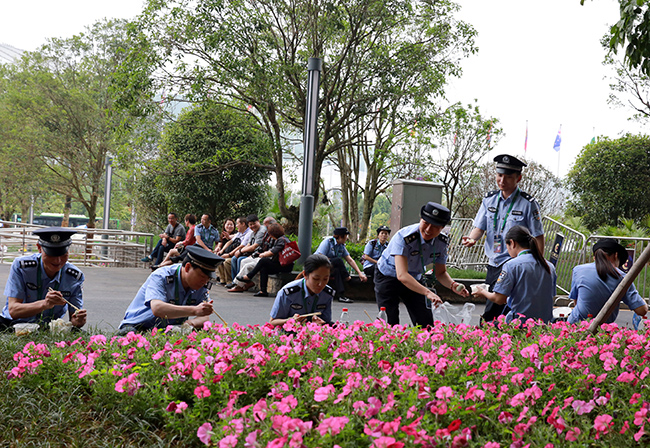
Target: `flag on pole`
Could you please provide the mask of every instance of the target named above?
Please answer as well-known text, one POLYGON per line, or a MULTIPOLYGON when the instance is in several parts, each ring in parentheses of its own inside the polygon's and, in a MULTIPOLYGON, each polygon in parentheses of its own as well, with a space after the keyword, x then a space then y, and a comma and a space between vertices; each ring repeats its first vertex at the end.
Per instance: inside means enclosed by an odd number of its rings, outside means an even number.
POLYGON ((561 151, 560 150, 561 140, 561 125, 554 143, 553 149, 557 152, 561 151))
POLYGON ((527 148, 528 132, 528 121, 526 121, 526 126, 525 139, 524 150, 525 154, 527 152, 527 148))

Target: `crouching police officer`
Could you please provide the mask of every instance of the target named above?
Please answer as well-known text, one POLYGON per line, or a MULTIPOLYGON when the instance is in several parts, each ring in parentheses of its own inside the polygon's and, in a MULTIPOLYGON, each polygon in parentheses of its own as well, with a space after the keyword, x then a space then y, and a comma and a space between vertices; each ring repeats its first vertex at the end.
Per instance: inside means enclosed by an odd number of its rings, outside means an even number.
POLYGON ((84 280, 83 273, 68 261, 68 251, 72 242, 71 237, 76 231, 59 227, 51 227, 33 231, 39 238, 37 245, 39 253, 17 258, 13 261, 4 293, 7 299, 0 320, 0 328, 5 329, 17 323, 33 323, 44 324, 63 317, 67 312, 73 327, 80 328, 85 325, 87 314, 83 308, 82 287, 84 280))
POLYGON ((436 307, 442 302, 439 296, 431 289, 436 279, 444 286, 464 297, 468 296, 468 291, 452 279, 447 272, 446 266, 448 239, 441 231, 451 221, 451 213, 447 208, 437 203, 430 202, 422 207, 420 222, 400 229, 391 240, 378 262, 375 274, 375 290, 378 308, 385 307, 389 324, 394 325, 399 323, 399 302, 401 298, 408 310, 413 325, 427 326, 433 324, 433 318, 429 303, 433 303, 436 307), (425 276, 425 267, 434 262, 435 279, 425 276))
POLYGON ((186 321, 196 329, 201 329, 204 323, 208 321, 213 309, 212 303, 209 299, 209 290, 212 280, 216 278, 215 272, 218 265, 223 262, 222 258, 202 248, 195 246, 186 247, 187 254, 182 264, 176 264, 159 268, 151 274, 140 289, 127 310, 124 318, 120 325, 118 334, 124 335, 131 331, 144 331, 154 328, 164 328, 168 325, 180 325, 186 321), (197 316, 188 321, 189 316, 197 316))

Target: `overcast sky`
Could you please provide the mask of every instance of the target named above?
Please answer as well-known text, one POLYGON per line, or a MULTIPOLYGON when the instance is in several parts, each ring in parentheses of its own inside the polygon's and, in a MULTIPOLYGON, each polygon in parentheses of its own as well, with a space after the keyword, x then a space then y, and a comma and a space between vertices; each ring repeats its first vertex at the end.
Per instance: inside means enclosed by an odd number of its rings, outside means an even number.
MULTIPOLYGON (((587 0, 585 6, 580 6, 580 0, 457 0, 463 6, 459 17, 472 24, 479 33, 477 43, 480 52, 463 63, 464 75, 447 89, 448 100, 467 103, 476 98, 483 113, 499 119, 506 134, 493 152, 524 156, 524 139, 528 120, 528 149, 524 158, 541 162, 555 173, 558 169, 558 154, 552 149, 558 130, 562 124, 562 140, 559 163, 559 174, 563 177, 584 145, 596 134, 615 138, 626 132, 639 133, 643 127, 627 120, 631 112, 625 109, 613 109, 606 103, 609 92, 607 77, 608 72, 602 65, 604 53, 599 44, 600 39, 618 16, 618 3, 613 0, 587 0)), ((104 17, 133 18, 140 12, 143 3, 138 0, 34 0, 16 1, 2 0, 3 16, 0 23, 0 42, 25 50, 34 50, 50 37, 69 37, 82 31, 84 27, 104 17)))

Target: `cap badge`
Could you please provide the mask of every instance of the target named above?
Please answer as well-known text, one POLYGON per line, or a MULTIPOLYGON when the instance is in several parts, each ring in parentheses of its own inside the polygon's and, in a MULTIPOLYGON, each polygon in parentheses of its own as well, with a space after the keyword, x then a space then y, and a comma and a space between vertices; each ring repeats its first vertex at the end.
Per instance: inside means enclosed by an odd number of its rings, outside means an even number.
POLYGON ((434 209, 432 212, 433 215, 436 216, 440 213, 439 212, 437 209, 434 209))
POLYGON ((50 238, 50 239, 52 243, 56 243, 60 242, 60 236, 57 234, 52 234, 50 238))
POLYGON ((508 156, 503 156, 502 158, 502 162, 505 163, 509 163, 510 161, 508 156))

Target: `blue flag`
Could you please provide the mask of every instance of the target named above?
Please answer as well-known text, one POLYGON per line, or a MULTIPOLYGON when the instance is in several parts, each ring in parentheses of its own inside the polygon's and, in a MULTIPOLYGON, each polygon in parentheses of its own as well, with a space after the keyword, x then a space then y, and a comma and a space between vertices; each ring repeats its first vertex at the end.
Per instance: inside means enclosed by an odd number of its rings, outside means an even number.
POLYGON ((555 140, 553 148, 556 152, 558 152, 560 151, 561 139, 561 127, 560 129, 555 140))

